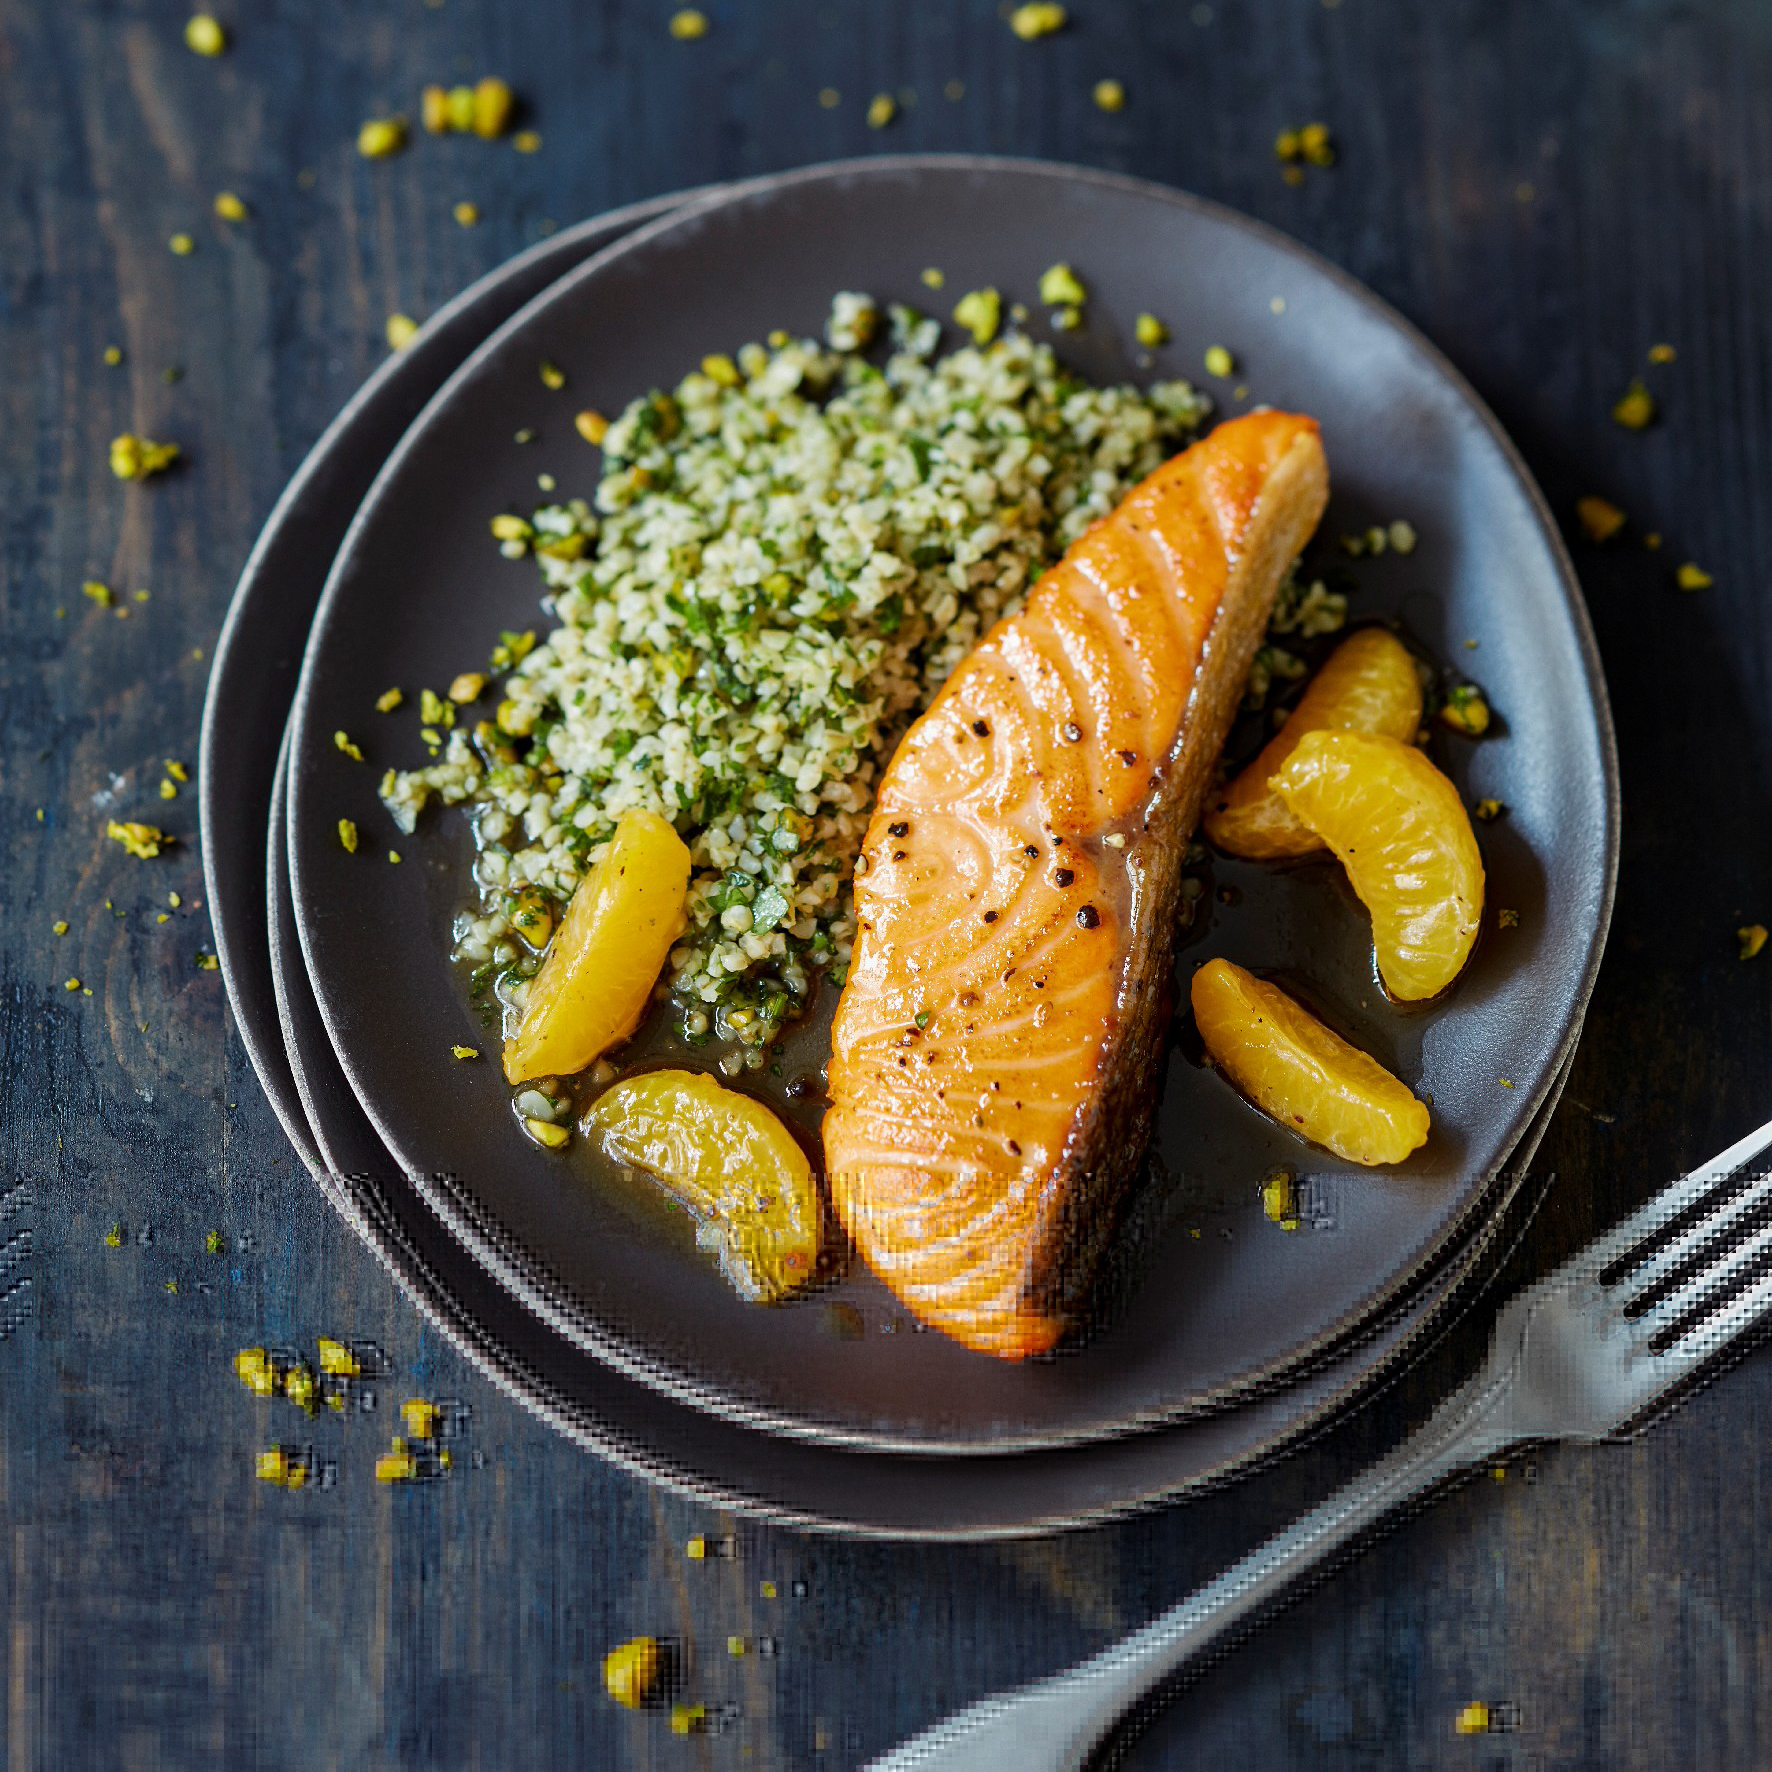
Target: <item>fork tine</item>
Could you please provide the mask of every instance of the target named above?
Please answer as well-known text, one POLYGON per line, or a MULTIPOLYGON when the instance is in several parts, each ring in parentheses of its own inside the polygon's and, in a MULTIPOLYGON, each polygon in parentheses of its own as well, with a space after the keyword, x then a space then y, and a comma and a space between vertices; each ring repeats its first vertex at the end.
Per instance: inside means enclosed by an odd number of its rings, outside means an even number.
POLYGON ((1646 1239, 1701 1200, 1706 1192, 1772 1145, 1772 1120, 1737 1141, 1716 1157, 1661 1192, 1608 1233, 1572 1258, 1561 1271, 1594 1280, 1640 1246, 1646 1239))
POLYGON ((1772 1303, 1772 1271, 1764 1274, 1747 1290, 1722 1302, 1717 1310, 1700 1312, 1663 1346, 1657 1349, 1663 1358, 1694 1367, 1702 1363, 1762 1315, 1772 1303))
POLYGON ((1772 1246, 1772 1225, 1764 1225, 1750 1235, 1718 1249, 1715 1258, 1637 1318, 1638 1324, 1655 1331, 1677 1324, 1712 1301, 1722 1302, 1737 1289, 1737 1283, 1772 1246))
MULTIPOLYGON (((1731 1224, 1746 1225, 1757 1216, 1764 1216, 1768 1203, 1772 1203, 1772 1173, 1759 1175, 1740 1191, 1722 1199, 1668 1243, 1632 1265, 1619 1278, 1637 1300, 1672 1280, 1671 1293, 1678 1294, 1703 1277, 1703 1271, 1678 1279, 1676 1270, 1707 1252, 1707 1247, 1726 1235, 1731 1224)), ((1708 1251, 1711 1260, 1726 1256, 1733 1243, 1708 1251)))

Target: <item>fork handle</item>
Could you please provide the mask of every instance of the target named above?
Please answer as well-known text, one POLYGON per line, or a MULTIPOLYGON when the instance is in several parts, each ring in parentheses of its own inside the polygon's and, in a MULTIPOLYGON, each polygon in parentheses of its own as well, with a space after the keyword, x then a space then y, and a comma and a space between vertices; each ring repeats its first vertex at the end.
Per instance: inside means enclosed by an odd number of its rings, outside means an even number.
POLYGON ((979 1702, 874 1761, 870 1772, 1077 1772, 1119 1719, 1156 1686, 1237 1626, 1280 1597, 1302 1576, 1439 1482, 1489 1461, 1522 1441, 1506 1407, 1509 1384, 1479 1375, 1446 1399, 1424 1424, 1375 1465, 1219 1576, 1133 1634, 1063 1673, 979 1702))

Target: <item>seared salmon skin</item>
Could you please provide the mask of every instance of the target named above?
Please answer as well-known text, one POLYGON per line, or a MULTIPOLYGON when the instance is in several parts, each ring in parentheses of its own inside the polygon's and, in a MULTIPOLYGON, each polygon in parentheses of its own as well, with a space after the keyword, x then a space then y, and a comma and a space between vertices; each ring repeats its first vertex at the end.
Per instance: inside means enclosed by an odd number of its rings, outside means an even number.
POLYGON ((919 1318, 976 1350, 1016 1359, 1049 1351, 1078 1319, 1126 1194, 1144 1169, 1173 1003, 1174 944, 1184 855, 1282 578, 1318 522, 1327 497, 1327 468, 1315 420, 1266 410, 1230 420, 1155 471, 1087 532, 965 659, 905 736, 885 773, 855 871, 856 941, 834 1023, 824 1146, 833 1202, 862 1255, 919 1318))

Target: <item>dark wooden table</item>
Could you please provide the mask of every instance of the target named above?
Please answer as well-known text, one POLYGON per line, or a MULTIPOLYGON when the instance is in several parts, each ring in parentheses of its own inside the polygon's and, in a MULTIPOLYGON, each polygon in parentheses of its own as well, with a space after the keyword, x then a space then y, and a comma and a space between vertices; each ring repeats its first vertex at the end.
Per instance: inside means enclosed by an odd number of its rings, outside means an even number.
MULTIPOLYGON (((165 758, 193 759, 210 646, 254 532, 321 427, 382 355, 388 312, 423 313, 552 225, 669 188, 875 149, 980 149, 1076 160, 1162 178, 1272 220, 1371 283, 1449 352, 1512 429, 1560 515, 1598 491, 1630 515, 1607 547, 1573 541, 1615 696, 1626 786, 1624 860, 1611 947, 1569 1091, 1540 1157, 1560 1178, 1506 1277, 1526 1276, 1767 1113, 1771 955, 1737 960, 1736 926, 1772 918, 1767 583, 1772 574, 1772 10, 1643 0, 1076 1, 1066 33, 1020 43, 990 0, 713 0, 704 41, 673 41, 669 0, 232 1, 227 55, 191 55, 172 0, 0 0, 0 829, 1 833, 0 1489, 5 1764, 36 1768, 849 1767, 949 1708, 1097 1647, 1208 1575, 1378 1451, 1473 1359, 1482 1325, 1468 1323, 1394 1391, 1288 1462, 1190 1507, 1048 1542, 955 1551, 817 1540, 718 1518, 571 1452, 440 1344, 321 1202, 283 1141, 231 1030, 202 912, 194 792, 159 798, 165 758), (374 1337, 394 1363, 381 1411, 312 1430, 337 1483, 290 1495, 254 1477, 269 1418, 231 1375, 235 1348, 326 1333, 374 1337), (416 107, 421 84, 506 75, 544 141, 535 154, 453 137, 371 164, 353 146, 362 119, 416 107), (684 1640, 692 1695, 729 1710, 722 1730, 689 1741, 603 1697, 603 1650, 641 1630, 684 1640), (464 1399, 473 1423, 449 1482, 395 1491, 370 1479, 392 1404, 410 1392, 464 1399), (189 467, 145 489, 112 478, 105 446, 124 429, 179 438, 189 467), (1271 152, 1275 130, 1317 117, 1332 125, 1340 163, 1290 187, 1271 152), (150 866, 105 839, 117 813, 162 822, 182 841, 150 866), (1660 421, 1634 434, 1609 414, 1634 375, 1654 388, 1660 421), (735 1559, 688 1560, 691 1534, 735 1537, 735 1559), (868 99, 901 91, 899 119, 871 131, 868 99), (1101 76, 1126 82, 1123 113, 1090 102, 1101 76), (243 224, 212 217, 221 189, 251 205, 243 224), (88 577, 118 587, 112 610, 80 594, 88 577), (1716 582, 1677 589, 1686 560, 1716 582)), ((1136 1766, 1752 1768, 1772 1764, 1772 1359, 1758 1354, 1630 1447, 1549 1451, 1424 1512, 1181 1695, 1131 1753, 1136 1766), (1453 1717, 1477 1698, 1507 1727, 1463 1738, 1453 1717)))

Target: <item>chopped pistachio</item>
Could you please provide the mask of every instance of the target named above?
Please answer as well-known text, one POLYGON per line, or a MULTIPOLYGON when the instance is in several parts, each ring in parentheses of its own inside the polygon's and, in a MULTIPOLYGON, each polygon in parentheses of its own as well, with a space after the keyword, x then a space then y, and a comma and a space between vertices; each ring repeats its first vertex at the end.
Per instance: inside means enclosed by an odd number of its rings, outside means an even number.
POLYGON ((250 213, 247 205, 236 193, 224 190, 215 197, 213 206, 215 214, 221 219, 232 222, 242 222, 248 219, 250 213))
POLYGON ((604 1658, 603 1673, 605 1688, 611 1698, 629 1709, 640 1709, 657 1691, 665 1666, 663 1647, 655 1637, 643 1636, 619 1645, 604 1658))
POLYGON ((224 1252, 224 1242, 222 1234, 218 1229, 212 1229, 207 1232, 205 1239, 205 1249, 207 1253, 219 1254, 224 1252))
POLYGON ((1576 510, 1578 521, 1588 537, 1597 543, 1605 542, 1618 532, 1627 521, 1624 511, 1608 500, 1597 495, 1586 495, 1577 500, 1576 510))
POLYGON ((228 43, 227 33, 219 21, 211 14, 197 13, 187 21, 184 32, 184 39, 189 50, 206 57, 215 57, 223 53, 228 43))
POLYGON ((551 390, 558 390, 566 386, 566 375, 552 360, 544 360, 539 367, 539 376, 544 386, 551 390))
POLYGON ((1010 14, 1008 22, 1013 33, 1023 41, 1032 41, 1058 31, 1068 22, 1068 14, 1064 5, 1052 3, 1048 0, 1028 0, 1010 14))
POLYGON ((669 1715, 669 1725, 672 1733, 681 1736, 688 1736, 698 1732, 706 1726, 707 1706, 701 1703, 676 1702, 672 1705, 669 1715))
POLYGON ((735 388, 742 384, 742 375, 734 359, 729 354, 716 353, 705 356, 701 362, 701 372, 720 386, 727 388, 735 388))
POLYGON ((970 332, 976 344, 985 345, 997 334, 1001 319, 1001 296, 994 287, 967 292, 952 311, 954 320, 970 332))
POLYGON ((1479 800, 1473 810, 1476 817, 1483 822, 1492 822, 1504 815, 1508 809, 1505 803, 1499 799, 1490 797, 1479 800))
POLYGON ((69 932, 70 924, 65 920, 57 920, 52 926, 53 932, 58 936, 64 936, 69 932))
POLYGON ((466 132, 472 130, 474 113, 474 88, 465 84, 459 84, 449 89, 446 99, 450 129, 466 132))
POLYGON ((920 273, 920 279, 925 286, 933 290, 940 290, 945 285, 945 274, 939 267, 927 267, 920 273))
POLYGON ((705 1560, 707 1553, 707 1542, 705 1536, 696 1533, 687 1541, 685 1549, 687 1557, 691 1560, 705 1560))
POLYGON ((1693 591, 1710 587, 1714 582, 1714 577, 1694 563, 1688 561, 1678 568, 1676 576, 1678 585, 1682 590, 1693 591))
POLYGON ((1652 395, 1640 379, 1633 378, 1626 393, 1613 405, 1612 416, 1616 422, 1628 429, 1642 430, 1652 423, 1656 415, 1656 403, 1652 395))
POLYGON ((120 1247, 124 1240, 124 1228, 121 1222, 115 1222, 106 1233, 104 1240, 107 1246, 114 1248, 120 1247))
POLYGON ((312 1371, 304 1362, 292 1366, 284 1377, 283 1389, 287 1398, 311 1416, 317 1414, 319 1405, 319 1395, 317 1382, 312 1371))
POLYGON ((1765 926, 1757 924, 1740 927, 1736 932, 1739 958, 1745 960, 1754 958, 1762 951, 1768 938, 1768 932, 1765 926))
POLYGON ((1048 268, 1039 279, 1039 295, 1042 302, 1050 306, 1083 304, 1087 299, 1087 290, 1070 265, 1061 261, 1048 268))
POLYGON ((101 581, 90 579, 82 582, 82 593, 101 607, 110 607, 114 601, 114 593, 109 585, 101 581))
POLYGON ((178 791, 177 785, 168 778, 162 778, 159 787, 160 797, 166 801, 177 797, 178 791))
POLYGON ((348 853, 355 853, 358 847, 359 837, 355 822, 348 818, 339 818, 337 826, 337 834, 342 848, 348 853))
POLYGON ((1491 1716, 1489 1706, 1481 1701, 1473 1701, 1462 1708, 1455 1719, 1454 1730, 1462 1736, 1486 1732, 1490 1728, 1491 1716))
POLYGON ((78 976, 71 976, 64 982, 64 989, 69 992, 75 992, 82 989, 82 983, 78 976))
POLYGON ((1295 1230, 1299 1227, 1298 1205, 1295 1179, 1291 1170, 1276 1166, 1263 1177, 1261 1194, 1264 1213, 1273 1222, 1288 1230, 1295 1230))
POLYGON ((765 1579, 759 1583, 759 1593, 762 1598, 772 1600, 778 1597, 778 1587, 776 1582, 765 1579))
POLYGON ((194 237, 189 232, 179 231, 170 236, 168 240, 168 248, 175 256, 188 256, 195 252, 196 244, 194 237))
POLYGON ((198 969, 211 971, 219 969, 219 958, 215 953, 199 949, 194 959, 198 969))
POLYGON ((362 750, 348 735, 344 730, 335 730, 334 739, 335 748, 352 759, 360 762, 365 761, 362 750))
POLYGON ((1097 107, 1106 113, 1117 113, 1125 107, 1126 93, 1123 83, 1114 78, 1104 78, 1096 83, 1091 94, 1097 107))
POLYGON ((1514 1088, 1516 1083, 1511 1079, 1506 1077, 1502 1077, 1498 1079, 1500 1086, 1510 1089, 1514 1088))
POLYGON ((370 120, 362 124, 358 132, 357 143, 359 153, 365 158, 385 158, 400 152, 407 145, 407 120, 399 115, 390 117, 370 120))
POLYGON ((882 92, 873 97, 865 117, 869 128, 881 129, 890 124, 898 114, 899 107, 896 99, 891 93, 882 92))
POLYGON ((417 1473, 417 1462, 410 1453, 402 1449, 381 1455, 375 1464, 375 1476, 377 1481, 383 1483, 393 1483, 413 1480, 417 1473))
POLYGON ((435 1403, 427 1399, 414 1397, 406 1399, 401 1406, 401 1416, 409 1435, 415 1439, 427 1440, 434 1437, 441 1412, 435 1403))
POLYGON ((119 843, 132 855, 141 859, 152 859, 160 854, 161 846, 172 841, 167 833, 154 826, 135 821, 113 821, 107 824, 107 835, 119 843))
POLYGON ((1223 345, 1215 345, 1208 348, 1204 356, 1204 365, 1208 373, 1221 379, 1228 378, 1234 373, 1235 361, 1231 352, 1223 345))
POLYGON ((576 429, 587 442, 597 445, 602 443, 609 428, 609 420, 601 413, 593 409, 585 409, 577 414, 574 421, 576 429))
POLYGON ((421 93, 421 124, 428 133, 437 134, 448 133, 453 126, 450 110, 448 90, 439 84, 426 84, 421 93))
POLYGON ((1388 526, 1386 532, 1391 549, 1398 553, 1405 555, 1411 554, 1418 544, 1419 537, 1412 524, 1403 519, 1392 520, 1388 526))
POLYGON ((459 1060, 471 1060, 480 1058, 480 1051, 474 1047, 460 1044, 456 1044, 451 1047, 452 1054, 459 1060))
POLYGON ((729 1657, 740 1658, 744 1656, 747 1650, 747 1640, 742 1634, 730 1634, 727 1639, 727 1650, 729 1657))
POLYGON ((515 96, 508 82, 499 77, 487 76, 478 81, 473 90, 472 132, 485 139, 495 139, 507 132, 515 107, 515 96))
POLYGON ((1498 913, 1498 927, 1505 929, 1519 927, 1519 914, 1517 910, 1510 908, 1499 908, 1498 913))
POLYGON ((322 1372, 332 1376, 358 1377, 362 1370, 360 1362, 347 1345, 334 1338, 322 1336, 318 1338, 319 1361, 322 1372))
POLYGON ((517 132, 512 138, 514 147, 520 152, 533 153, 539 150, 542 144, 542 136, 532 128, 517 132))
POLYGON ((103 360, 107 366, 115 367, 122 363, 124 354, 121 348, 114 344, 106 347, 103 354, 103 360))
POLYGON ((385 327, 386 341, 393 350, 403 350, 411 343, 419 330, 419 323, 407 314, 396 312, 388 316, 385 327))
POLYGON ((300 1468, 292 1464, 284 1447, 275 1446, 260 1453, 257 1462, 257 1474, 260 1479, 281 1486, 289 1486, 292 1470, 300 1468))
POLYGON ((1134 329, 1137 342, 1147 348, 1158 348, 1167 341, 1170 335, 1169 330, 1165 323, 1153 314, 1147 312, 1137 315, 1134 329))
POLYGON ((392 712, 400 706, 404 699, 403 691, 398 686, 383 692, 376 700, 375 706, 378 711, 385 713, 392 712))
POLYGON ((449 700, 461 704, 473 703, 484 692, 489 678, 483 673, 473 672, 464 672, 457 675, 450 684, 447 692, 449 700))
POLYGON ((1298 160, 1303 152, 1299 129, 1282 129, 1276 136, 1274 143, 1274 154, 1283 162, 1292 162, 1298 160))
POLYGON ((234 1367, 243 1384, 257 1395, 269 1397, 277 1393, 279 1386, 278 1374, 265 1348, 256 1346, 240 1350, 234 1357, 234 1367))
POLYGON ((455 711, 454 704, 426 687, 420 691, 420 706, 421 718, 427 725, 449 727, 454 725, 455 711))
POLYGON ((840 92, 836 88, 828 86, 819 90, 817 101, 822 108, 830 109, 835 108, 840 104, 840 92))
POLYGON ((526 542, 535 534, 532 525, 523 517, 508 513, 502 513, 490 519, 490 530, 494 537, 501 542, 526 542))
POLYGON ((1454 731, 1470 737, 1477 737, 1486 732, 1491 722, 1491 711, 1481 691, 1472 685, 1464 684, 1452 688, 1439 712, 1441 722, 1454 731))
POLYGON ((175 909, 180 908, 183 902, 180 894, 176 891, 170 891, 168 894, 168 902, 171 907, 175 909))
POLYGON ((476 226, 481 219, 478 204, 468 200, 458 201, 453 207, 452 214, 458 224, 464 228, 476 226))
POLYGON ((180 760, 168 758, 165 762, 166 771, 176 782, 185 783, 189 779, 187 766, 180 760))
POLYGON ((402 860, 401 854, 396 850, 390 849, 388 852, 388 861, 392 864, 399 864, 402 860))
POLYGON ((1648 353, 1648 361, 1653 364, 1663 364, 1675 361, 1677 354, 1675 347, 1669 343, 1657 343, 1651 347, 1648 353))
POLYGON ((669 30, 672 37, 681 41, 692 41, 704 37, 710 28, 707 16, 698 9, 686 8, 674 13, 669 22, 669 30))
POLYGON ((142 480, 165 471, 181 454, 180 446, 175 443, 159 443, 131 433, 125 433, 113 438, 110 447, 110 468, 116 477, 126 480, 142 480))

